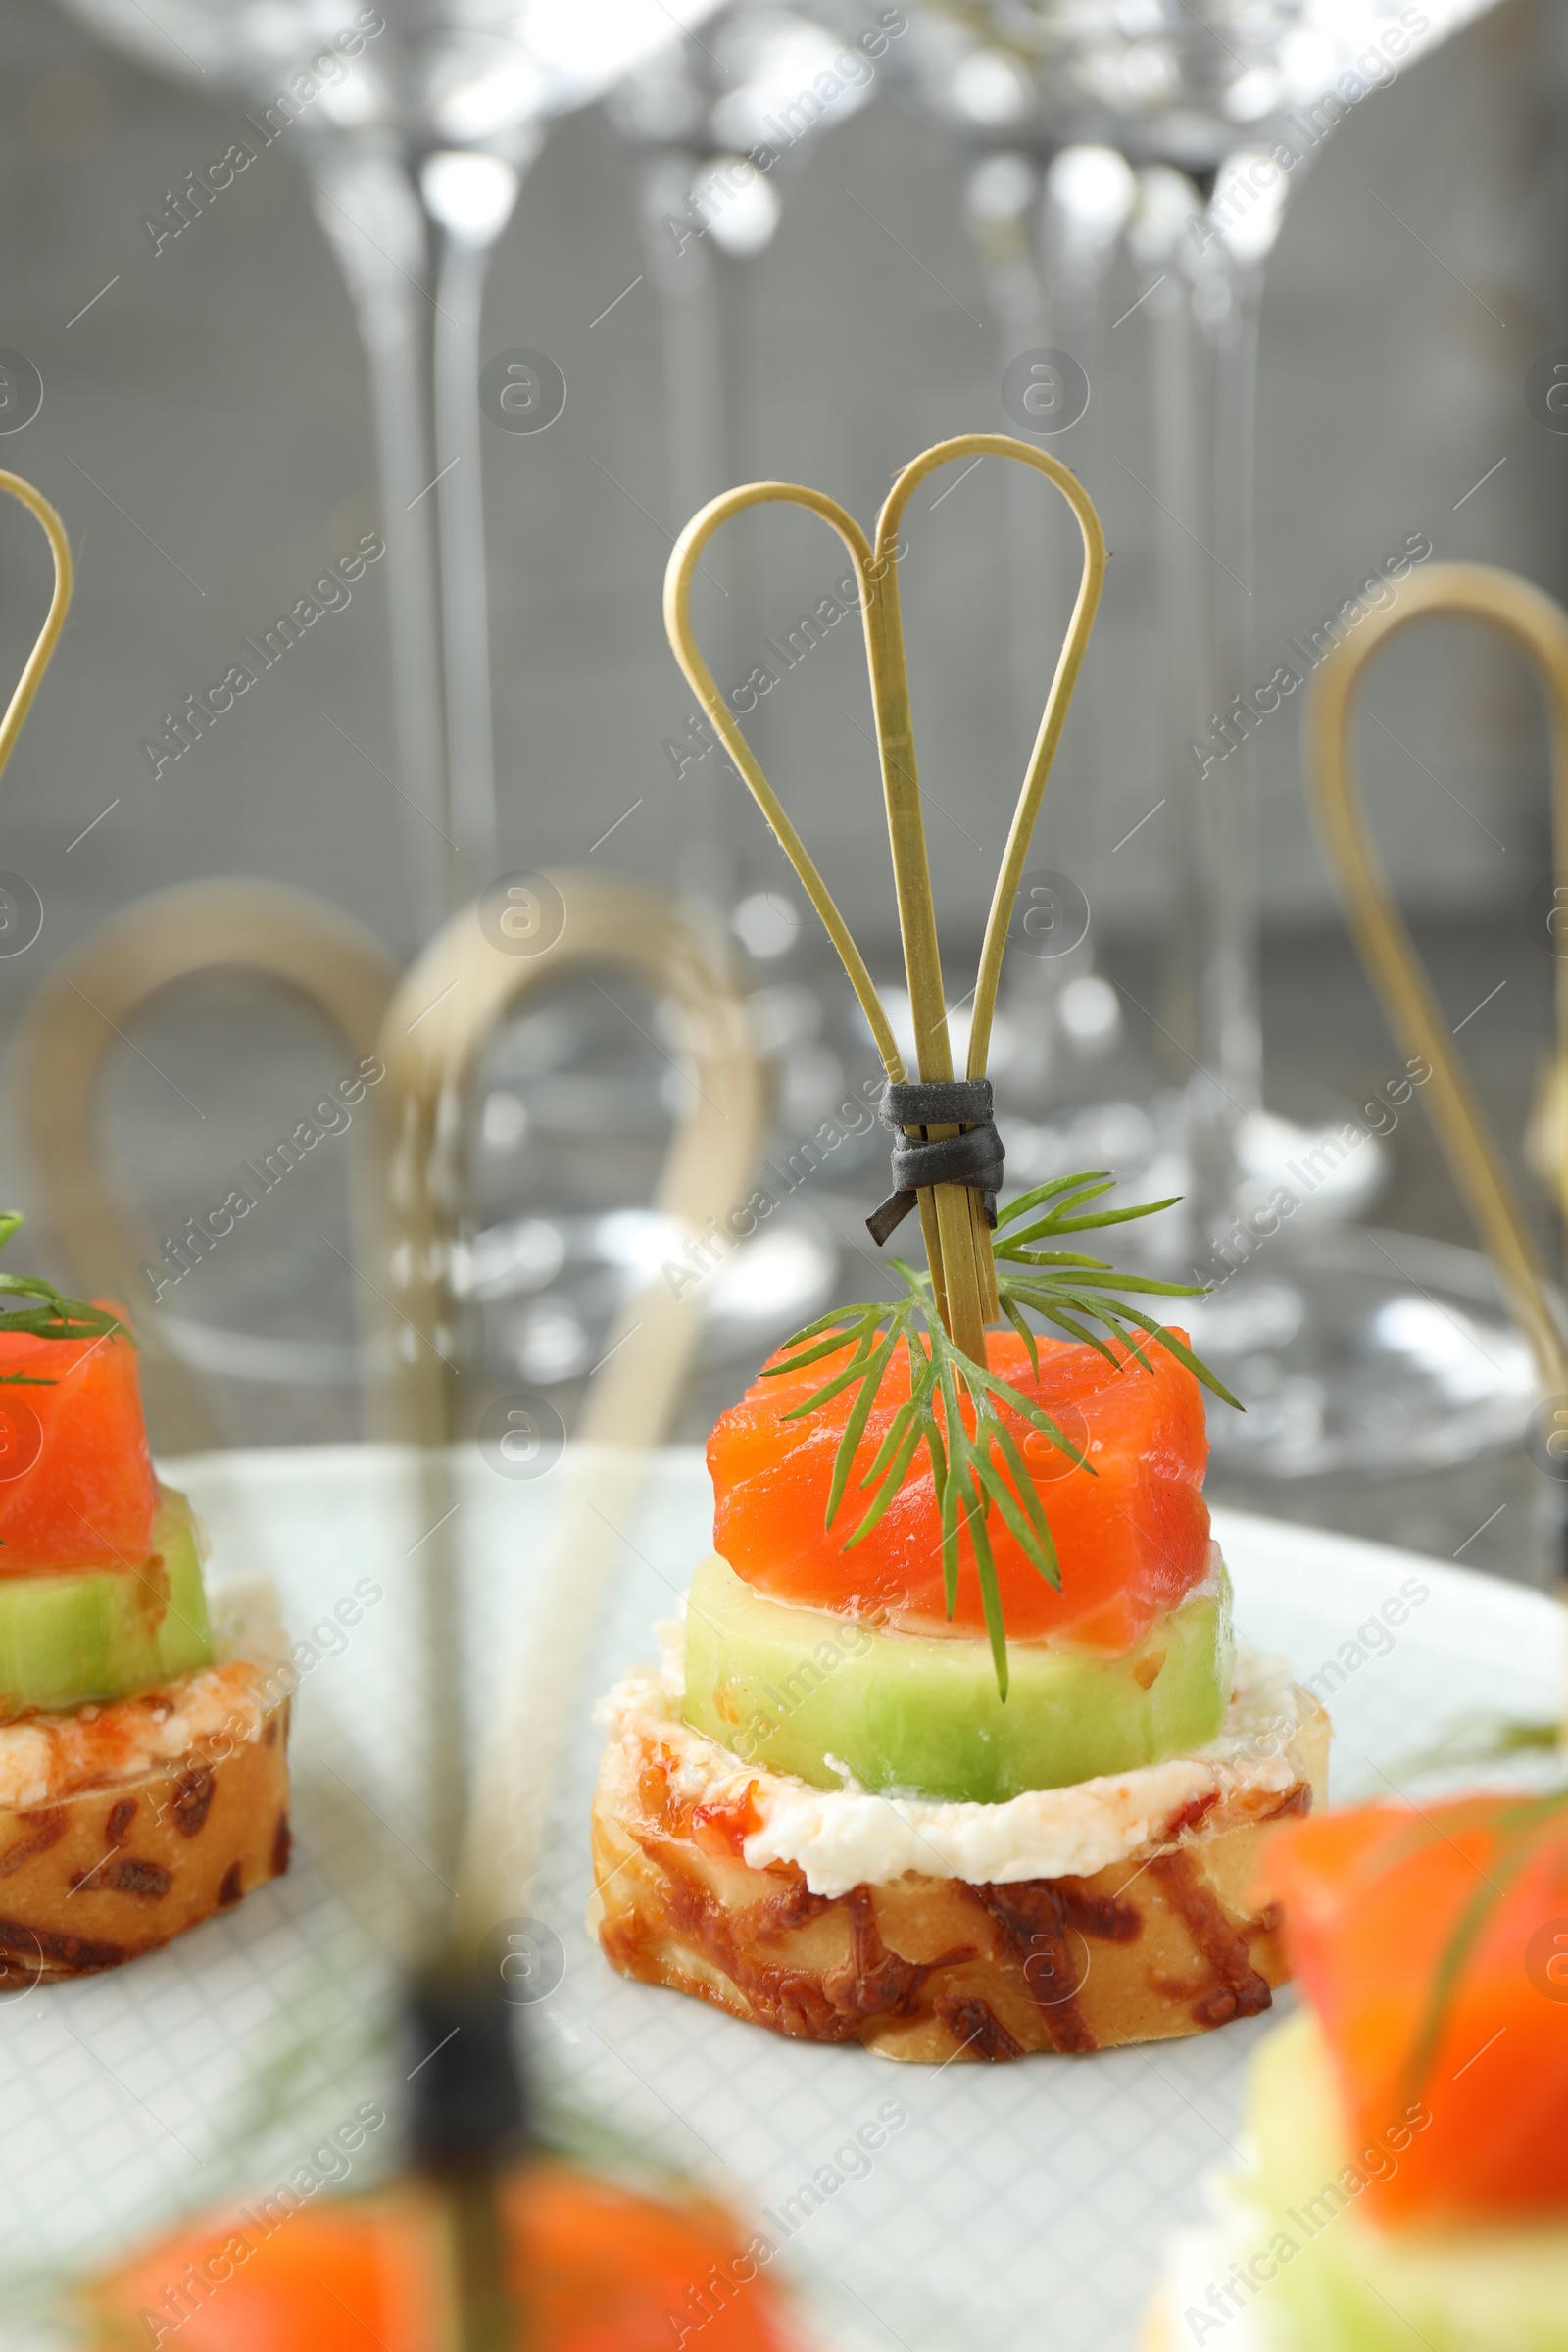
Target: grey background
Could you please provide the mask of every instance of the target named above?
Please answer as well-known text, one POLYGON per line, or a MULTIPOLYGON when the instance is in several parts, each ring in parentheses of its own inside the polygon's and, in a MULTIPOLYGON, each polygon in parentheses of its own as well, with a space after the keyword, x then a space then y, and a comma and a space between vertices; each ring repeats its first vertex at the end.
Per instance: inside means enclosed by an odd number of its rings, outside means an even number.
MULTIPOLYGON (((0 26, 0 341, 25 350, 47 383, 38 420, 0 448, 59 501, 81 556, 72 631, 5 785, 7 859, 46 891, 51 915, 38 962, 0 973, 1 1006, 69 942, 137 890, 211 871, 266 873, 324 890, 404 949, 413 943, 397 808, 371 763, 392 768, 384 580, 374 574, 188 757, 154 783, 137 747, 172 702, 222 673, 242 634, 273 617, 376 514, 365 373, 342 288, 285 147, 267 155, 156 260, 138 219, 231 135, 235 112, 122 63, 38 0, 10 0, 0 26), (67 858, 67 844, 118 795, 121 806, 67 858)), ((1565 333, 1552 247, 1557 212, 1547 9, 1512 0, 1358 110, 1303 173, 1271 269, 1264 329, 1256 612, 1260 672, 1408 532, 1559 584, 1563 445, 1529 421, 1521 393, 1529 360, 1565 333)), ((500 248, 487 308, 486 347, 542 346, 568 376, 567 412, 547 436, 485 435, 505 863, 572 862, 640 794, 644 805, 601 855, 635 871, 676 874, 703 801, 677 789, 662 746, 690 707, 664 646, 658 604, 671 513, 658 313, 646 281, 595 328, 589 323, 644 266, 627 153, 598 109, 556 127, 500 248)), ((1002 425, 999 351, 959 212, 964 157, 894 96, 823 138, 786 187, 782 229, 758 263, 720 263, 734 425, 708 486, 768 472, 820 483, 868 515, 897 464, 942 433, 1002 425)), ((1535 719, 1507 658, 1432 641, 1392 658, 1379 708, 1448 795, 1376 735, 1369 753, 1380 825, 1402 888, 1428 908, 1502 904, 1543 832, 1535 719)), ((938 827, 939 885, 954 919, 979 917, 1016 779, 1018 722, 1006 690, 1001 500, 1049 494, 990 466, 913 527, 908 605, 925 779, 983 848, 938 827)), ((1173 781, 1157 753, 1150 501, 1110 457, 1095 480, 1116 556, 1088 683, 1107 721, 1094 774, 1087 723, 1076 725, 1041 843, 1047 860, 1091 867, 1173 781)), ((846 632, 771 700, 764 748, 860 923, 874 935, 892 919, 880 842, 861 809, 874 789, 858 654, 846 632)), ((831 545, 778 515, 756 527, 717 653, 743 675, 761 637, 788 623, 838 570, 831 545)), ((1330 903, 1299 792, 1296 710, 1288 706, 1261 740, 1267 906, 1281 921, 1322 920, 1330 903)), ((1176 835, 1154 821, 1103 873, 1102 920, 1143 927, 1161 916, 1176 835)), ((1136 316, 1112 339, 1110 449, 1149 481, 1148 347, 1136 316)), ((14 668, 45 582, 31 524, 0 515, 0 660, 14 668)), ((778 870, 750 810, 726 809, 722 837, 744 880, 778 870)), ((1118 311, 1146 281, 1128 263, 1118 311)))

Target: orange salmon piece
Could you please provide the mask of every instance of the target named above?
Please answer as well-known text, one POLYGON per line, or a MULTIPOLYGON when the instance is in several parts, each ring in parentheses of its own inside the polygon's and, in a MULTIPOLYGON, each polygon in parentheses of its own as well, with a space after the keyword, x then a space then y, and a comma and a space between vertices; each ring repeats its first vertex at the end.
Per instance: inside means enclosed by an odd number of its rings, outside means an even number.
POLYGON ((1364 2187, 1366 2206, 1385 2225, 1442 2221, 1524 2223, 1568 2215, 1568 1811, 1544 1818, 1533 1799, 1490 1796, 1444 1802, 1420 1814, 1378 1804, 1290 1825, 1270 1843, 1265 1869, 1269 1891, 1284 1904, 1288 1957, 1331 2049, 1352 2151, 1381 2139, 1397 2168, 1364 2187), (1457 1931, 1483 1896, 1489 1906, 1445 2001, 1438 2037, 1422 2062, 1434 1987, 1457 1931))
POLYGON ((124 1335, 82 1341, 50 1341, 15 1333, 0 1335, 0 1373, 24 1373, 53 1386, 0 1384, 0 1575, 50 1568, 107 1567, 140 1564, 150 1551, 157 1496, 138 1387, 135 1348, 124 1335))
MULTIPOLYGON (((1055 1637, 1068 1646, 1105 1655, 1123 1655, 1206 1574, 1211 1528, 1200 1489, 1208 1446, 1200 1384, 1176 1359, 1151 1341, 1147 1370, 1118 1347, 1114 1365, 1089 1346, 1041 1339, 1038 1382, 1021 1337, 988 1334, 989 1366, 1059 1424, 1094 1467, 1077 1466, 1009 1405, 999 1410, 1031 1471, 1056 1548, 1063 1589, 1058 1593, 1040 1575, 995 1508, 988 1529, 1007 1634, 1020 1640, 1055 1637)), ((833 1529, 823 1526, 833 1461, 857 1393, 847 1389, 816 1413, 790 1422, 784 1416, 848 1363, 849 1348, 791 1375, 761 1378, 719 1419, 707 1449, 715 1494, 714 1546, 740 1577, 773 1598, 923 1634, 984 1635, 984 1614, 971 1544, 960 1532, 957 1605, 949 1621, 943 1580, 940 1518, 929 1458, 922 1447, 900 1494, 872 1533, 851 1550, 844 1549, 869 1499, 858 1488, 909 1385, 907 1354, 902 1348, 881 1385, 833 1529)))
MULTIPOLYGON (((390 2352, 434 2352, 452 2340, 445 2251, 435 2199, 419 2182, 403 2182, 366 2196, 303 2204, 292 2189, 179 2233, 138 2256, 86 2292, 92 2352, 116 2352, 132 2341, 172 2352, 339 2352, 362 2340, 390 2352)), ((628 2352, 628 2347, 675 2344, 682 2327, 710 2352, 787 2352, 776 2295, 728 2216, 707 2201, 667 2206, 550 2161, 509 2174, 499 2191, 514 2289, 522 2317, 513 2339, 517 2352, 628 2352)))

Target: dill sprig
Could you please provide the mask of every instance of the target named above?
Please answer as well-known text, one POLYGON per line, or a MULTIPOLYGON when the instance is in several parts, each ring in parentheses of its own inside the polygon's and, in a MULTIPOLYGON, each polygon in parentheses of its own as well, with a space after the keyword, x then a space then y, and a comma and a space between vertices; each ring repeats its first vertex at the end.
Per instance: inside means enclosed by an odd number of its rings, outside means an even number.
POLYGON ((1422 1776, 1499 1764, 1528 1753, 1556 1753, 1564 1744, 1564 1727, 1560 1720, 1520 1720, 1494 1711, 1474 1710, 1452 1723, 1433 1744, 1399 1758, 1390 1771, 1397 1782, 1422 1776))
MULTIPOLYGON (((0 1337, 13 1333, 23 1333, 46 1340, 71 1341, 98 1338, 119 1332, 131 1337, 121 1319, 110 1311, 63 1295, 56 1287, 37 1276, 0 1273, 0 1297, 25 1298, 39 1303, 0 1312, 0 1337)), ((0 1250, 24 1222, 20 1212, 0 1210, 0 1250)), ((46 1378, 16 1373, 0 1374, 0 1383, 7 1385, 56 1385, 46 1378)))
MULTIPOLYGON (((857 1391, 835 1457, 823 1524, 830 1529, 839 1515, 869 1417, 901 1347, 906 1348, 910 1387, 858 1487, 867 1505, 843 1546, 849 1551, 872 1532, 900 1492, 923 1446, 930 1462, 940 1516, 945 1595, 950 1620, 957 1602, 960 1533, 970 1540, 1001 1696, 1008 1690, 1006 1641, 989 1524, 996 1511, 1042 1578, 1059 1592, 1062 1583, 1054 1543, 1037 1487, 999 1406, 1009 1407, 1073 1463, 1094 1475, 1093 1466, 1060 1425, 1032 1398, 956 1346, 937 1311, 932 1280, 899 1259, 889 1260, 906 1290, 897 1301, 862 1301, 832 1310, 793 1336, 763 1377, 784 1377, 851 1348, 850 1360, 784 1418, 801 1420, 853 1387, 857 1391)), ((1130 1360, 1152 1373, 1144 1346, 1157 1343, 1228 1404, 1238 1401, 1176 1335, 1127 1299, 1126 1294, 1200 1297, 1202 1289, 1118 1271, 1101 1259, 1042 1245, 1157 1213, 1175 1204, 1171 1200, 1115 1208, 1096 1206, 1115 1181, 1106 1171, 1089 1171, 1040 1185, 1000 1211, 994 1252, 1000 1304, 1025 1343, 1037 1382, 1039 1350, 1026 1311, 1094 1348, 1119 1370, 1130 1360)))

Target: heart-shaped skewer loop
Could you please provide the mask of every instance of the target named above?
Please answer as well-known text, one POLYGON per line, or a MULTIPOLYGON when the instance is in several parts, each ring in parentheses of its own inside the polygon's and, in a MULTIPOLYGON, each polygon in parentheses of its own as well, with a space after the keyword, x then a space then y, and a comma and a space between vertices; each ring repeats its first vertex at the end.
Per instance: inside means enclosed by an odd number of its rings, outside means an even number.
MULTIPOLYGON (((1568 873, 1568 613, 1544 592, 1517 576, 1490 566, 1452 563, 1435 565, 1401 585, 1395 603, 1367 616, 1354 638, 1340 641, 1317 671, 1306 716, 1306 760, 1309 782, 1327 853, 1338 877, 1356 943, 1396 1041, 1431 1065, 1428 1109, 1453 1177, 1496 1273, 1508 1306, 1531 1345, 1544 1394, 1560 1396, 1568 1388, 1568 1343, 1508 1170, 1375 852, 1368 828, 1350 739, 1355 700, 1368 666, 1389 640, 1420 619, 1436 615, 1483 619, 1521 647, 1540 676, 1547 710, 1551 747, 1554 861, 1558 873, 1568 873)), ((1558 1062, 1568 1042, 1568 961, 1558 961, 1558 1062)), ((1559 1158, 1556 1174, 1559 1202, 1568 1213, 1568 1171, 1559 1158)))
MULTIPOLYGON (((959 458, 1001 457, 1026 464, 1057 485, 1073 509, 1084 540, 1084 564, 1079 591, 1017 804, 991 906, 973 1000, 966 1075, 983 1079, 1007 927, 1034 826, 1098 608, 1107 554, 1094 503, 1073 474, 1054 457, 1008 435, 969 433, 935 445, 902 470, 884 503, 873 542, 836 501, 808 488, 772 481, 742 486, 714 500, 691 520, 674 547, 665 581, 665 625, 677 660, 710 720, 780 841, 844 964, 872 1031, 890 1082, 902 1084, 907 1073, 894 1032, 856 942, 821 874, 748 745, 697 644, 690 607, 694 578, 703 551, 721 524, 743 511, 772 502, 798 505, 827 520, 855 559, 920 1081, 952 1081, 952 1054, 914 751, 898 578, 900 525, 912 491, 935 469, 959 458)), ((917 1197, 937 1303, 949 1335, 974 1361, 985 1362, 984 1324, 999 1312, 989 1228, 980 1191, 960 1182, 938 1182, 919 1189, 917 1197)), ((956 1125, 908 1129, 929 1142, 953 1137, 956 1125)))
POLYGON ((53 505, 24 478, 0 469, 0 490, 21 502, 35 515, 48 538, 53 556, 55 579, 51 603, 41 630, 24 666, 0 724, 0 776, 4 772, 18 736, 55 650, 67 616, 73 589, 73 569, 70 547, 63 521, 53 505))

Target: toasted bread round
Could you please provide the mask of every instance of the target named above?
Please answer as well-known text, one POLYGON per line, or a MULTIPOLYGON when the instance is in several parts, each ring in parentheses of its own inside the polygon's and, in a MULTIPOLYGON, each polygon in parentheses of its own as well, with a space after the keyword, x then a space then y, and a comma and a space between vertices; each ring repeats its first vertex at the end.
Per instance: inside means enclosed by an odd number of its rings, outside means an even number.
POLYGON ((0 1808, 0 1984, 10 1987, 97 1973, 156 1949, 287 1869, 290 1849, 287 1762, 289 1700, 283 1695, 259 1715, 254 1737, 198 1741, 183 1754, 131 1781, 104 1781, 29 1809, 0 1808))
POLYGON ((988 1884, 912 1873, 834 1896, 813 1894, 794 1863, 754 1868, 661 1800, 661 1778, 640 1772, 614 1741, 604 1752, 593 1812, 594 1920, 606 1957, 624 1975, 685 1991, 786 2035, 824 2041, 859 2040, 882 2056, 911 2061, 1006 2060, 1038 2052, 1074 2052, 1192 2034, 1267 2008, 1286 1972, 1273 1910, 1253 1903, 1261 1849, 1279 1818, 1310 1810, 1326 1791, 1329 1720, 1307 1693, 1298 1691, 1297 1780, 1283 1791, 1260 1792, 1250 1818, 1191 1830, 1091 1875, 988 1884))

